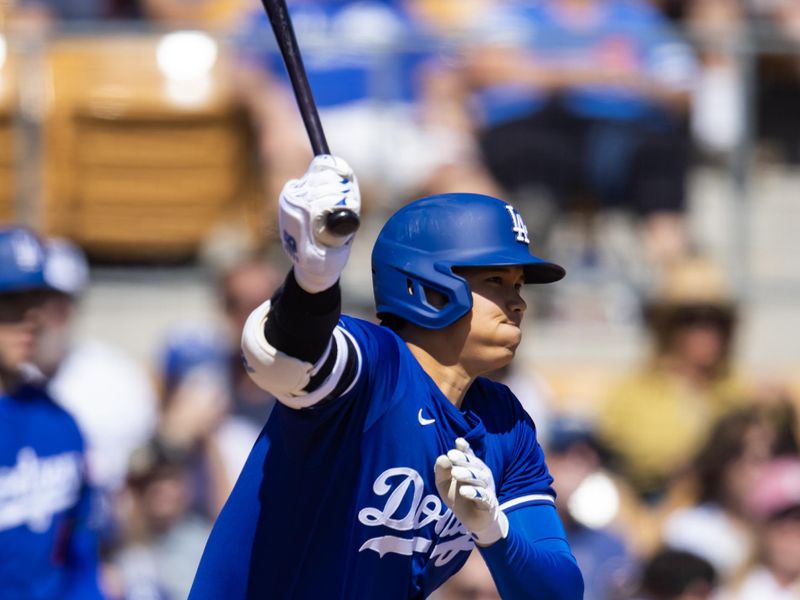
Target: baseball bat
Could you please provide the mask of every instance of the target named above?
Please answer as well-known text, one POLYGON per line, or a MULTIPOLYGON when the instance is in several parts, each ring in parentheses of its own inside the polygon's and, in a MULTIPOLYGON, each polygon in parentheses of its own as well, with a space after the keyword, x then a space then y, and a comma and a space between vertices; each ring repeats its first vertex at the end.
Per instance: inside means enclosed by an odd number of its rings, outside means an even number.
MULTIPOLYGON (((304 66, 285 0, 262 0, 262 4, 268 16, 291 82, 296 99, 314 154, 317 155, 330 153, 304 66)), ((326 216, 323 230, 337 236, 346 236, 356 231, 360 223, 358 215, 350 209, 342 208, 333 211, 326 216)))

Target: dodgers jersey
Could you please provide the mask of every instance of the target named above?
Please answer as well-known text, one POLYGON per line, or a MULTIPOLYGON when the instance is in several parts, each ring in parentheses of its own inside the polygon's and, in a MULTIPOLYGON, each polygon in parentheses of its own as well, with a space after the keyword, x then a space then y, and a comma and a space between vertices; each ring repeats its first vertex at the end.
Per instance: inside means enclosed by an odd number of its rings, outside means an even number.
POLYGON ((32 600, 100 599, 97 578, 97 560, 96 537, 89 525, 90 493, 86 483, 84 445, 76 423, 68 413, 54 403, 44 391, 38 388, 26 386, 11 394, 0 394, 0 598, 32 600))
POLYGON ((424 598, 462 566, 474 544, 468 534, 437 494, 434 478, 435 458, 453 448, 456 437, 465 437, 477 455, 491 468, 496 482, 498 499, 505 512, 536 504, 553 504, 554 492, 532 421, 507 387, 479 377, 468 390, 460 411, 444 396, 398 336, 385 327, 343 316, 334 335, 350 337, 358 354, 358 372, 350 388, 339 397, 325 400, 311 409, 295 410, 277 404, 211 534, 190 597, 194 600, 217 598, 379 598, 383 600, 424 598))

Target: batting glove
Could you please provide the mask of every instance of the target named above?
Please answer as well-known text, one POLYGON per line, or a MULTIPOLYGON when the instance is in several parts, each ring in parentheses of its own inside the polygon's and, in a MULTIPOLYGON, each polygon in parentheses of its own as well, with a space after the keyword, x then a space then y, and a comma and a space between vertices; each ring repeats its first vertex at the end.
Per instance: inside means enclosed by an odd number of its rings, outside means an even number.
POLYGON ((346 208, 359 214, 361 201, 357 180, 352 170, 343 159, 330 155, 321 155, 314 158, 304 176, 287 182, 280 195, 279 223, 282 246, 294 265, 295 278, 300 286, 309 293, 319 293, 333 286, 339 278, 348 258, 353 235, 337 236, 326 231, 324 227, 326 216, 333 212, 346 208))
POLYGON ((489 546, 507 536, 509 527, 508 520, 504 512, 500 509, 495 490, 495 485, 492 472, 484 462, 476 456, 465 439, 459 438, 455 442, 456 448, 437 458, 435 465, 435 480, 439 495, 473 537, 477 545, 484 547, 489 546))

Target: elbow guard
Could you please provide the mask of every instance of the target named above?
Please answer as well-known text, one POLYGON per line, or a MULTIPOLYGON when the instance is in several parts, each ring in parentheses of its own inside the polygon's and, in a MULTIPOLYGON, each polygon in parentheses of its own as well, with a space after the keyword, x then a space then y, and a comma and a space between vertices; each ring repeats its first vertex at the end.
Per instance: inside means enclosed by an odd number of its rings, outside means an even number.
POLYGON ((255 309, 246 320, 242 336, 242 355, 245 368, 251 378, 258 386, 272 394, 278 400, 289 408, 300 409, 312 406, 332 392, 342 371, 347 354, 345 336, 339 329, 335 330, 327 349, 316 365, 290 356, 273 347, 265 337, 265 325, 270 309, 270 300, 255 309), (316 389, 309 392, 305 389, 312 378, 326 362, 332 349, 332 344, 336 344, 337 355, 332 375, 316 389))
POLYGON ((314 370, 314 365, 290 356, 273 347, 266 339, 264 331, 271 304, 268 300, 253 311, 248 318, 243 329, 241 346, 244 366, 252 380, 260 387, 269 392, 279 400, 293 408, 299 408, 295 402, 306 393, 304 389, 308 384, 314 370))

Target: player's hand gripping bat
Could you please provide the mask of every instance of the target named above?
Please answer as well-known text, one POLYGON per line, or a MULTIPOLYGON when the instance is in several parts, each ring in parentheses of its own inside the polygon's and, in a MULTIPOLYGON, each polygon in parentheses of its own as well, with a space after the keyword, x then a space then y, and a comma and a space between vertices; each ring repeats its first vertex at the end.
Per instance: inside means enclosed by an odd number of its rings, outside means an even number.
MULTIPOLYGON (((314 155, 330 154, 317 109, 309 84, 285 0, 261 0, 269 18, 289 76, 314 155)), ((342 237, 348 236, 356 231, 360 224, 358 215, 347 207, 334 210, 327 214, 323 226, 326 233, 342 237)))

